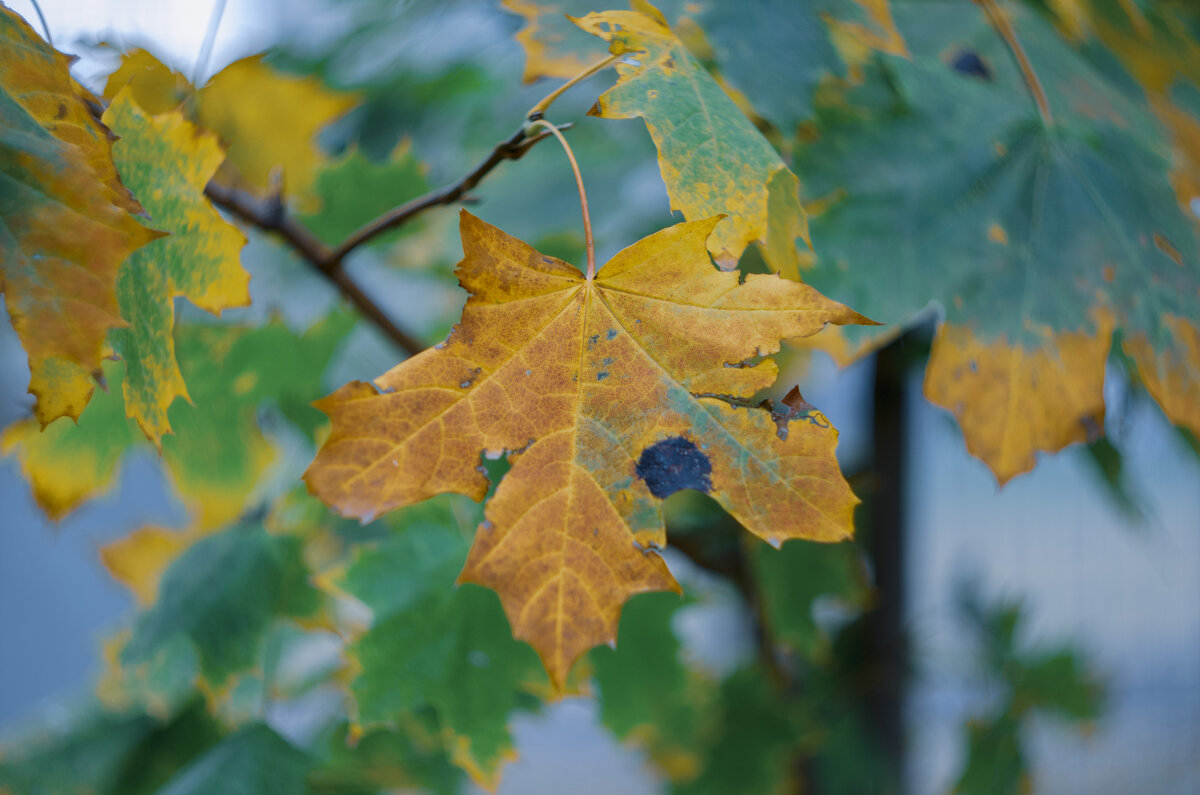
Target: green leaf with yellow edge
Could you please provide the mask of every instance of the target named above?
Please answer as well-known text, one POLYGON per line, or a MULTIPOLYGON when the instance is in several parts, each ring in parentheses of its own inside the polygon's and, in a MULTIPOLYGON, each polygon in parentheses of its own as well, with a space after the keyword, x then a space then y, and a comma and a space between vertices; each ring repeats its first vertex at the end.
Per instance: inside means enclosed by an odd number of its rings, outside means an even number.
MULTIPOLYGON (((196 525, 205 528, 220 526, 238 516, 276 454, 258 425, 258 408, 272 403, 310 439, 323 419, 307 403, 321 388, 323 371, 353 324, 351 316, 336 314, 299 336, 277 321, 253 330, 231 326, 181 326, 176 333, 176 354, 193 399, 201 408, 178 402, 170 411, 174 434, 163 438, 163 458, 176 488, 194 514, 196 525)), ((95 396, 77 424, 62 419, 41 431, 35 420, 22 421, 6 429, 0 439, 3 451, 15 454, 39 504, 53 518, 60 518, 86 500, 109 489, 124 454, 147 443, 134 422, 126 420, 122 395, 124 374, 120 364, 107 361, 104 372, 110 389, 95 396)))
POLYGON ((830 639, 818 625, 813 614, 814 603, 820 598, 832 598, 851 608, 865 608, 870 594, 865 571, 856 546, 850 543, 822 545, 793 540, 776 550, 765 544, 755 544, 749 556, 758 588, 764 621, 773 639, 794 649, 811 662, 827 660, 831 647, 830 639))
MULTIPOLYGON (((317 174, 314 190, 321 200, 321 210, 298 217, 306 228, 329 245, 336 246, 368 221, 427 192, 430 186, 425 178, 423 165, 412 155, 410 144, 406 141, 400 144, 386 163, 375 163, 356 149, 323 166, 317 174)), ((372 243, 386 242, 401 233, 399 229, 372 239, 372 243)))
POLYGON ((131 90, 115 96, 102 119, 121 138, 114 147, 114 158, 127 184, 139 195, 156 227, 171 234, 130 254, 118 274, 118 301, 122 317, 130 326, 111 331, 112 346, 127 366, 123 386, 126 413, 156 445, 170 429, 166 411, 177 397, 189 398, 186 386, 174 356, 174 298, 182 295, 204 310, 219 315, 223 309, 249 305, 249 276, 240 265, 239 253, 246 240, 240 231, 222 219, 203 194, 204 188, 225 158, 214 136, 195 128, 178 110, 152 117, 135 104, 131 90))
POLYGON ((216 133, 228 147, 228 160, 219 173, 224 182, 242 184, 263 195, 271 189, 271 173, 277 167, 281 169, 284 193, 302 209, 312 209, 315 203, 312 191, 317 173, 324 158, 314 138, 320 130, 352 108, 359 101, 352 95, 333 93, 314 78, 282 74, 268 66, 259 55, 231 63, 197 92, 196 109, 200 124, 216 133))
MULTIPOLYGON (((825 206, 812 220, 818 261, 804 279, 897 328, 914 320, 933 301, 946 312, 926 370, 925 395, 957 415, 970 451, 984 460, 1002 483, 1034 466, 1037 454, 1094 437, 1104 426, 1103 378, 1113 330, 1121 331, 1150 390, 1175 422, 1194 427, 1200 387, 1200 335, 1192 318, 1200 317, 1200 260, 1194 224, 1180 212, 1169 178, 1170 153, 1150 113, 1115 88, 1037 14, 1006 3, 1017 36, 1044 85, 1052 117, 1041 117, 1007 46, 977 6, 939 0, 894 0, 892 6, 913 57, 882 59, 871 86, 822 112, 811 140, 798 148, 796 162, 808 195, 825 206)), ((850 357, 880 343, 881 336, 846 329, 850 357)))
POLYGON ((692 779, 704 765, 699 743, 713 688, 680 660, 681 644, 672 631, 672 620, 678 609, 687 603, 676 594, 656 593, 637 596, 624 609, 621 620, 621 644, 619 648, 598 647, 590 653, 603 723, 623 740, 632 740, 645 747, 658 765, 675 781, 692 779))
POLYGON ((685 487, 707 492, 752 532, 777 543, 793 536, 834 542, 850 536, 856 502, 835 461, 836 432, 818 415, 753 405, 753 394, 773 383, 779 371, 771 357, 784 339, 814 334, 826 324, 870 321, 801 284, 772 275, 739 275, 714 269, 704 246, 719 218, 683 223, 658 232, 615 255, 595 280, 462 211, 463 259, 457 270, 460 282, 470 295, 461 320, 446 341, 396 366, 373 383, 352 382, 316 404, 332 418, 332 431, 305 477, 311 492, 344 515, 366 518, 449 491, 482 500, 490 484, 479 468, 480 455, 508 453, 512 465, 488 507, 460 580, 497 589, 516 637, 532 644, 560 690, 574 661, 591 646, 614 641, 622 604, 634 593, 679 588, 655 550, 666 544, 661 508, 664 497, 685 487))
POLYGON ((536 656, 526 645, 512 638, 496 596, 472 585, 454 589, 454 579, 466 560, 469 543, 448 510, 432 506, 412 510, 399 517, 399 528, 384 541, 361 546, 345 572, 334 579, 335 588, 364 602, 372 611, 371 628, 349 646, 348 654, 356 674, 349 687, 355 700, 358 723, 365 728, 400 725, 404 717, 430 705, 435 709, 451 759, 482 785, 495 788, 503 764, 516 756, 508 729, 509 714, 523 702, 522 694, 544 681, 536 656))
POLYGON ((281 737, 264 723, 254 723, 240 729, 180 771, 156 795, 254 795, 261 792, 276 795, 308 795, 307 775, 313 763, 308 755, 281 737))
POLYGON ((616 62, 619 82, 600 97, 592 113, 607 118, 643 117, 658 150, 660 170, 670 196, 672 209, 681 211, 687 220, 698 220, 721 214, 728 215, 708 241, 709 250, 722 267, 733 268, 746 247, 755 241, 762 244, 771 269, 794 278, 797 273, 796 238, 808 239, 805 216, 797 198, 798 182, 774 149, 676 37, 661 14, 646 3, 636 3, 643 11, 595 12, 575 21, 581 28, 609 41, 611 53, 627 56, 616 62), (786 239, 770 241, 769 228, 786 239))
POLYGON ((0 285, 12 323, 28 355, 31 373, 30 390, 38 399, 34 410, 43 426, 62 416, 79 417, 95 389, 91 374, 98 373, 108 331, 123 325, 118 309, 116 284, 119 265, 130 253, 160 235, 138 223, 130 213, 141 209, 119 180, 111 156, 111 134, 92 114, 89 95, 67 73, 71 59, 46 44, 22 19, 7 8, 0 8, 0 199, 0 285))
POLYGON ((228 691, 240 677, 261 669, 268 631, 279 618, 314 619, 324 605, 321 593, 311 586, 299 538, 268 534, 260 525, 246 522, 200 540, 169 566, 161 582, 157 602, 139 616, 116 658, 120 670, 111 671, 105 694, 110 703, 133 701, 153 709, 156 704, 173 704, 189 697, 198 686, 208 695, 228 691), (176 675, 181 671, 195 678, 176 675))

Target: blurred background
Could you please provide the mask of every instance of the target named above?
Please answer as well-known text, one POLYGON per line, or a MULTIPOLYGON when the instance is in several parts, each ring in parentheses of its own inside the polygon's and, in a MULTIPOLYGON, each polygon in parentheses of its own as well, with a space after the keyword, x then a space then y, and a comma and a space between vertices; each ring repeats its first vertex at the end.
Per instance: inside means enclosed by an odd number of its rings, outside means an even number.
MULTIPOLYGON (((968 455, 954 418, 922 398, 921 381, 929 330, 916 329, 885 352, 900 368, 891 384, 880 385, 872 358, 839 371, 823 353, 791 355, 780 383, 800 382, 803 393, 841 432, 839 456, 857 491, 869 487, 878 394, 890 394, 900 407, 903 553, 894 587, 901 596, 897 627, 908 639, 909 666, 900 694, 905 780, 911 793, 945 792, 964 776, 972 737, 1003 731, 1013 685, 1009 660, 1068 654, 1072 660, 1049 685, 1048 703, 1085 680, 1103 694, 1094 715, 1078 721, 1050 710, 1020 713, 1019 741, 1033 791, 1051 793, 1200 793, 1200 455, 1117 370, 1106 385, 1108 437, 1104 449, 1068 448, 1000 489, 984 464, 968 455), (1113 450, 1120 450, 1120 477, 1112 475, 1113 450)), ((512 36, 522 22, 490 2, 398 3, 320 0, 228 0, 210 61, 197 84, 235 59, 274 47, 278 64, 317 70, 332 86, 364 92, 368 102, 322 134, 330 152, 354 145, 371 158, 384 158, 406 140, 434 186, 455 179, 509 133, 548 86, 521 84, 524 53, 512 36)), ((135 600, 102 567, 98 548, 143 525, 181 526, 188 519, 153 453, 127 456, 112 489, 55 524, 38 509, 13 457, 0 460, 0 735, 18 740, 29 725, 61 719, 93 686, 102 666, 101 641, 131 620, 135 600)), ((513 721, 519 758, 505 769, 500 793, 653 793, 663 791, 664 777, 635 743, 618 741, 601 723, 595 699, 575 696, 513 721)), ((552 119, 578 125, 570 134, 588 184, 600 261, 671 219, 652 144, 641 121, 599 121, 584 114, 612 78, 601 74, 557 103, 552 119)), ((74 74, 95 89, 118 60, 106 47, 144 47, 192 77, 213 6, 184 0, 41 0, 57 48, 82 55, 74 74)), ((458 256, 455 209, 443 208, 429 215, 429 242, 405 248, 406 264, 366 251, 350 266, 405 326, 436 340, 456 319, 464 297, 449 273, 458 256)), ((580 250, 573 182, 557 148, 540 145, 518 164, 504 164, 480 188, 472 212, 550 253, 580 250)), ((671 625, 689 657, 701 668, 730 672, 755 655, 744 600, 731 590, 708 585, 687 559, 668 551, 670 568, 708 597, 677 611, 671 625)), ((336 303, 337 295, 268 238, 254 237, 244 254, 256 305, 227 314, 233 322, 279 316, 301 331, 336 303)), ((371 378, 394 364, 397 354, 371 328, 359 326, 322 379, 327 390, 353 378, 371 378)), ((26 358, 6 317, 0 317, 0 426, 24 418, 30 410, 26 358)), ((285 483, 303 471, 312 453, 284 431, 267 436, 283 452, 271 477, 285 483)), ((844 605, 816 604, 817 622, 835 630, 847 622, 844 605)), ((37 19, 29 2, 10 0, 9 5, 32 22, 37 19)), ((294 714, 271 716, 286 737, 294 714)))

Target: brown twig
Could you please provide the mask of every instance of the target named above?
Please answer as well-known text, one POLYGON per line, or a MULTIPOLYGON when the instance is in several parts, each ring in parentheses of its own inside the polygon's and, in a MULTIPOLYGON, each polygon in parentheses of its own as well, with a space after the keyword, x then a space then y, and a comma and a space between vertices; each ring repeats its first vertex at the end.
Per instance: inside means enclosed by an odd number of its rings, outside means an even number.
POLYGON ((393 341, 411 355, 419 353, 427 347, 412 335, 395 324, 382 310, 332 258, 333 251, 306 228, 287 215, 278 199, 263 200, 247 192, 212 181, 205 187, 205 193, 213 203, 225 209, 245 222, 279 235, 305 260, 334 284, 347 299, 393 341))
MULTIPOLYGON (((492 152, 473 170, 455 182, 410 201, 388 212, 352 233, 332 254, 333 262, 338 263, 353 250, 373 238, 404 223, 429 208, 458 202, 503 160, 518 160, 534 145, 552 134, 548 131, 528 137, 528 126, 524 123, 512 136, 496 145, 492 152)), ((560 131, 568 129, 574 125, 564 124, 557 127, 560 131)))
POLYGON ((991 25, 1003 39, 1013 55, 1045 125, 1049 126, 1054 123, 1048 100, 1040 81, 1019 40, 1005 11, 1001 8, 996 0, 974 0, 985 12, 991 25))
MULTIPOLYGON (((213 203, 227 210, 245 222, 278 235, 315 269, 336 285, 344 296, 393 341, 411 355, 421 352, 426 346, 415 337, 395 324, 344 269, 341 264, 353 250, 380 234, 401 225, 428 209, 468 199, 467 193, 504 160, 518 160, 535 144, 554 133, 548 131, 528 137, 528 126, 523 124, 512 136, 496 145, 491 154, 472 171, 452 184, 414 199, 386 213, 353 233, 336 248, 328 246, 287 213, 278 195, 265 199, 213 180, 206 186, 205 193, 213 203)), ((558 125, 557 130, 570 129, 571 124, 558 125)))

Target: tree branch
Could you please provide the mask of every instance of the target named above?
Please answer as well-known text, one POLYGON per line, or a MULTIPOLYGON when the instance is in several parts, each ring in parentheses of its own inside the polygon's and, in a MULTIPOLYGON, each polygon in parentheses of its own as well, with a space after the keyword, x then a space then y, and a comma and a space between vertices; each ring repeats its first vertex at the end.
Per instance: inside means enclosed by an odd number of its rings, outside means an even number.
MULTIPOLYGON (((341 293, 394 342, 411 355, 419 353, 428 346, 395 324, 342 267, 343 261, 353 250, 382 233, 400 226, 430 208, 458 202, 502 161, 519 159, 537 143, 552 134, 550 130, 528 137, 528 124, 524 123, 513 135, 497 144, 489 156, 470 172, 455 182, 410 201, 380 216, 353 233, 336 248, 328 246, 287 213, 278 195, 263 199, 243 190, 212 181, 205 187, 205 193, 211 201, 247 223, 278 235, 315 269, 337 286, 341 293)), ((559 131, 568 129, 573 125, 566 124, 557 126, 559 131)))
POLYGON ((391 321, 382 310, 332 258, 332 250, 308 230, 286 214, 278 198, 263 200, 245 191, 210 181, 204 192, 213 203, 225 209, 245 222, 279 235, 307 262, 336 286, 347 299, 393 341, 411 355, 419 354, 427 346, 391 321))
MULTIPOLYGON (((332 254, 333 262, 340 262, 354 249, 373 238, 404 223, 431 207, 450 204, 459 201, 502 161, 520 159, 534 145, 552 134, 548 131, 527 138, 528 124, 524 123, 509 138, 497 144, 491 153, 473 170, 455 182, 410 201, 386 213, 352 233, 332 254)), ((556 126, 559 131, 570 129, 571 123, 556 126)))

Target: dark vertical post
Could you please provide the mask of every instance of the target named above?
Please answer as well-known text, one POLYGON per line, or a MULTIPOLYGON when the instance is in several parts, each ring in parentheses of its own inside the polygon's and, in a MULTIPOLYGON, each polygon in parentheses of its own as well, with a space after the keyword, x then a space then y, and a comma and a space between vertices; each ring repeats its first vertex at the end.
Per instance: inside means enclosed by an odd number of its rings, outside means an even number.
POLYGON ((906 553, 905 540, 906 455, 908 447, 905 378, 908 360, 904 345, 917 341, 906 332, 876 354, 873 396, 873 453, 868 521, 863 540, 873 565, 878 604, 870 620, 867 641, 871 688, 866 700, 869 723, 873 728, 896 792, 904 790, 904 713, 905 687, 908 670, 908 644, 904 626, 906 553))

